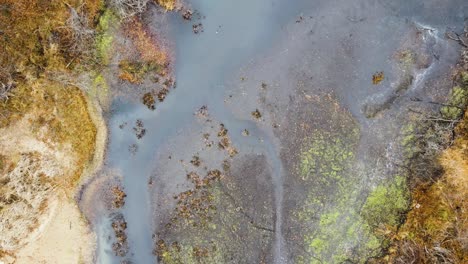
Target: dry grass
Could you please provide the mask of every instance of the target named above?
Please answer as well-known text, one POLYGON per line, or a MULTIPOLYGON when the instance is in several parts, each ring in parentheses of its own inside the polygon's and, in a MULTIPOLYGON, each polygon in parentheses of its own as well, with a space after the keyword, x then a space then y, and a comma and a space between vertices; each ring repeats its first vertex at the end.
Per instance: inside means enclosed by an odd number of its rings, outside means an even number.
POLYGON ((0 113, 4 113, 0 125, 0 152, 1 156, 0 179, 2 183, 0 193, 0 231, 2 235, 0 241, 0 248, 13 249, 21 244, 29 234, 35 230, 42 222, 41 217, 49 211, 48 201, 57 194, 55 189, 59 188, 69 193, 73 191, 85 167, 91 160, 93 156, 97 131, 88 113, 87 104, 82 93, 78 88, 66 87, 50 81, 39 80, 27 85, 20 85, 14 91, 10 100, 0 102, 0 113))
MULTIPOLYGON (((108 0, 109 5, 119 17, 125 20, 145 11, 150 0, 108 0)), ((154 0, 152 1, 165 9, 169 11, 176 9, 177 5, 177 0, 154 0)))
POLYGON ((154 0, 156 3, 164 8, 169 11, 173 10, 177 8, 177 0, 154 0))
POLYGON ((73 183, 78 178, 83 166, 88 162, 94 150, 94 143, 96 130, 89 117, 85 100, 82 93, 76 88, 70 88, 52 81, 48 80, 49 73, 60 71, 67 75, 73 65, 79 65, 85 57, 81 57, 81 50, 89 50, 92 44, 94 35, 93 25, 96 25, 99 14, 103 6, 103 2, 98 0, 73 0, 65 2, 57 0, 48 1, 36 0, 5 0, 0 2, 0 26, 2 33, 0 40, 0 82, 15 87, 8 90, 8 99, 0 101, 0 128, 5 128, 27 115, 31 118, 30 122, 32 130, 42 133, 42 140, 50 145, 58 144, 63 146, 70 145, 78 160, 78 166, 73 176, 73 183))
MULTIPOLYGON (((98 53, 99 45, 99 38, 96 32, 104 6, 104 0, 71 0, 67 1, 55 0, 1 0, 0 5, 0 234, 0 256, 12 253, 14 249, 28 241, 31 233, 37 232, 39 226, 44 225, 44 217, 52 210, 50 202, 55 200, 58 190, 71 194, 79 182, 81 176, 93 158, 96 146, 97 130, 90 115, 86 99, 81 91, 73 83, 79 80, 73 79, 85 70, 99 70, 102 61, 98 53)), ((150 71, 167 68, 168 58, 156 40, 144 27, 139 19, 130 20, 126 32, 139 54, 144 70, 150 71)), ((146 9, 147 1, 123 1, 123 3, 137 3, 136 7, 129 7, 134 11, 146 9)), ((137 70, 134 77, 139 77, 137 70)))
POLYGON ((142 82, 149 73, 153 73, 154 76, 160 75, 164 75, 164 68, 165 67, 151 61, 149 62, 131 61, 127 60, 123 60, 119 62, 120 73, 119 78, 127 81, 131 83, 138 84, 142 83, 142 82))
POLYGON ((86 101, 82 93, 78 88, 72 87, 65 87, 60 84, 44 80, 34 82, 31 86, 21 86, 16 89, 11 100, 4 102, 0 102, 0 113, 3 113, 6 118, 2 120, 3 126, 9 125, 16 120, 19 120, 27 114, 30 115, 31 130, 38 132, 46 130, 47 132, 42 136, 42 141, 62 145, 71 145, 73 151, 77 156, 77 164, 81 164, 75 171, 72 182, 76 182, 83 168, 92 158, 96 136, 96 129, 88 113, 86 101))
POLYGON ((125 32, 132 41, 134 45, 139 53, 141 60, 148 62, 153 62, 159 65, 167 65, 168 61, 167 53, 163 49, 156 38, 150 34, 148 30, 144 27, 140 19, 136 18, 132 18, 132 20, 127 23, 124 28, 125 32))
POLYGON ((135 61, 135 58, 121 60, 119 64, 120 72, 120 79, 125 80, 131 83, 140 84, 150 73, 154 77, 162 77, 167 75, 169 63, 169 59, 166 51, 159 42, 157 38, 149 32, 147 28, 146 29, 139 18, 135 17, 125 22, 123 28, 126 35, 132 42, 132 46, 138 52, 134 57, 138 58, 135 61))
POLYGON ((407 216, 405 223, 398 228, 386 227, 379 231, 388 238, 389 243, 388 254, 382 258, 371 260, 370 263, 447 263, 460 264, 468 263, 468 110, 466 106, 466 92, 468 88, 468 71, 467 48, 462 51, 462 60, 454 79, 458 93, 454 101, 453 90, 448 100, 451 105, 455 105, 456 114, 446 117, 447 111, 441 111, 442 118, 436 118, 425 132, 426 136, 419 140, 425 144, 421 147, 428 156, 419 158, 420 162, 414 166, 414 159, 410 162, 409 166, 418 168, 409 172, 413 179, 412 202, 412 207, 407 216), (442 125, 438 124, 442 121, 442 125))
POLYGON ((393 246, 389 250, 390 255, 386 256, 383 260, 390 263, 468 263, 468 142, 468 111, 456 130, 457 137, 451 147, 444 151, 440 157, 440 162, 444 170, 443 176, 435 182, 420 185, 413 192, 413 209, 408 213, 406 222, 399 230, 387 233, 393 242, 393 246))
POLYGON ((0 190, 0 231, 2 235, 0 238, 0 248, 10 250, 22 244, 24 239, 34 230, 39 226, 39 216, 47 212, 47 199, 51 197, 51 193, 54 189, 50 179, 45 175, 44 160, 39 153, 27 153, 21 155, 15 163, 13 170, 1 175, 0 179, 2 183, 0 190))
POLYGON ((70 36, 75 33, 70 31, 67 22, 72 16, 74 10, 78 10, 81 22, 86 24, 93 25, 97 19, 100 10, 102 6, 101 1, 85 1, 75 0, 69 1, 67 6, 63 1, 55 0, 50 1, 34 0, 3 0, 0 4, 0 27, 2 30, 2 34, 0 38, 0 67, 9 74, 14 81, 19 81, 25 79, 37 78, 47 69, 62 68, 66 68, 72 60, 77 60, 76 55, 69 50, 70 36))
POLYGON ((149 1, 150 0, 109 0, 108 2, 109 4, 112 8, 122 19, 126 19, 135 15, 143 12, 147 9, 147 5, 149 1))

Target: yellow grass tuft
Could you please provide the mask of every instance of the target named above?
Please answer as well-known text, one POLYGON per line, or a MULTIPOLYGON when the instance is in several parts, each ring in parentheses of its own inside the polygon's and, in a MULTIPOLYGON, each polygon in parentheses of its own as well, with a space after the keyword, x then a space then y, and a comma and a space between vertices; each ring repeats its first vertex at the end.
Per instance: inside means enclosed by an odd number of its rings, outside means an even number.
MULTIPOLYGON (((90 116, 86 99, 80 89, 52 80, 55 73, 60 72, 66 75, 73 70, 77 71, 89 57, 82 56, 76 47, 93 54, 94 29, 103 7, 104 0, 71 0, 67 1, 55 0, 2 0, 0 4, 0 85, 9 85, 9 93, 0 100, 0 174, 0 240, 0 248, 5 245, 11 246, 9 250, 23 243, 23 239, 37 228, 44 214, 51 209, 48 201, 61 190, 69 194, 74 192, 84 170, 93 159, 96 145, 97 129, 90 116), (75 45, 78 36, 87 40, 75 45), (14 219, 15 225, 10 225, 14 219)), ((0 251, 0 257, 6 253, 0 251)))
POLYGON ((456 129, 457 137, 452 146, 443 152, 440 158, 440 162, 444 169, 444 175, 433 184, 429 183, 418 187, 412 192, 413 204, 413 209, 408 213, 406 222, 397 232, 392 234, 393 246, 388 250, 391 254, 383 259, 390 263, 468 263, 468 140, 468 110, 465 117, 456 129))
POLYGON ((149 32, 144 26, 139 18, 135 17, 127 21, 124 26, 124 30, 126 34, 131 40, 138 53, 138 60, 123 59, 119 63, 119 67, 120 71, 119 78, 129 82, 139 84, 146 78, 147 74, 152 73, 161 76, 166 76, 169 63, 169 59, 165 50, 164 50, 156 37, 149 32))
POLYGON ((57 68, 65 68, 71 59, 63 42, 67 42, 66 25, 71 13, 70 7, 83 14, 89 25, 93 25, 97 19, 102 5, 102 1, 83 0, 75 0, 67 1, 68 4, 58 0, 45 1, 39 0, 3 0, 0 4, 0 27, 2 30, 2 35, 0 39, 0 67, 6 70, 8 74, 13 74, 12 78, 25 77, 36 77, 46 69, 57 68))
POLYGON ((169 11, 171 11, 175 9, 177 4, 177 0, 154 0, 156 3, 164 8, 169 11))
POLYGON ((146 62, 153 62, 162 65, 166 64, 168 62, 168 58, 161 46, 155 38, 146 30, 141 22, 139 18, 132 18, 126 25, 125 31, 133 42, 140 55, 142 60, 146 62))
MULTIPOLYGON (((69 144, 77 158, 77 164, 79 165, 73 175, 69 175, 72 181, 66 185, 70 187, 75 184, 79 177, 83 168, 93 157, 96 135, 97 131, 89 115, 86 101, 83 94, 78 88, 72 87, 65 87, 58 83, 42 79, 34 82, 30 85, 22 85, 16 88, 11 99, 7 101, 0 102, 0 112, 4 118, 0 118, 0 128, 10 125, 28 114, 30 118, 31 127, 35 132, 42 128, 46 130, 46 134, 41 136, 44 142, 50 142, 64 147, 69 144)), ((68 181, 69 177, 62 178, 68 181)))

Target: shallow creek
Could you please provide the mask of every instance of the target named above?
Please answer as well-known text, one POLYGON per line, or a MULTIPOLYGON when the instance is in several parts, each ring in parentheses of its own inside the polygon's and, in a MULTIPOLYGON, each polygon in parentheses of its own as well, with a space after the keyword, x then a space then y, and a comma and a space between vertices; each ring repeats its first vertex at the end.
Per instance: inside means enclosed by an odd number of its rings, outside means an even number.
MULTIPOLYGON (((122 185, 127 195, 122 212, 127 224, 129 251, 126 258, 133 263, 155 263, 155 233, 160 232, 164 216, 158 213, 168 209, 161 207, 161 195, 157 195, 159 186, 173 185, 182 190, 185 183, 177 177, 162 176, 165 172, 158 168, 169 152, 176 159, 182 157, 189 158, 201 149, 189 143, 185 146, 167 144, 171 140, 183 138, 192 130, 197 130, 195 111, 206 104, 216 130, 221 122, 229 131, 230 139, 241 157, 248 154, 265 156, 272 190, 264 190, 272 194, 272 241, 265 260, 276 263, 292 263, 296 260, 288 248, 284 232, 288 230, 285 226, 291 216, 282 214, 290 209, 284 208, 285 191, 289 197, 295 193, 290 182, 285 189, 285 180, 294 174, 291 160, 286 160, 285 155, 292 148, 284 137, 299 125, 287 119, 291 116, 301 116, 296 97, 302 94, 319 95, 329 92, 335 94, 343 108, 348 109, 360 129, 360 139, 357 149, 357 161, 362 162, 376 162, 370 153, 370 143, 387 150, 392 139, 391 135, 401 125, 395 116, 400 115, 406 103, 403 97, 415 94, 424 96, 423 86, 429 80, 446 75, 448 66, 456 61, 457 47, 443 38, 446 28, 461 26, 466 9, 464 1, 453 0, 438 6, 437 1, 396 1, 389 5, 388 1, 268 0, 246 0, 226 1, 190 0, 190 6, 202 15, 187 23, 179 14, 167 14, 170 37, 175 44, 175 73, 177 88, 171 91, 167 98, 152 111, 140 103, 118 98, 114 100, 108 124, 110 133, 105 167, 118 171, 122 178, 122 185), (437 59, 431 60, 430 66, 415 70, 413 84, 405 88, 407 95, 394 97, 396 83, 400 82, 402 74, 391 60, 394 53, 404 45, 412 29, 418 27, 430 30, 418 44, 418 39, 408 45, 419 53, 437 54, 437 59), (363 111, 365 104, 372 104, 372 111, 390 113, 387 120, 368 119, 363 111), (374 71, 385 71, 386 78, 381 89, 373 87, 370 80, 374 71), (137 119, 142 120, 146 133, 143 138, 137 139, 132 129, 137 119), (203 32, 194 35, 191 28, 193 23, 203 23, 203 32), (259 122, 250 115, 256 108, 265 116, 259 122), (127 149, 135 143, 138 150, 132 156, 127 149), (262 82, 268 83, 267 94, 261 90, 262 82), (298 82, 308 82, 305 88, 298 89, 298 82), (244 130, 249 130, 249 137, 241 135, 244 130), (124 123, 129 123, 125 129, 119 128, 124 123), (183 149, 170 149, 173 145, 183 149), (276 124, 282 124, 278 130, 276 124)), ((119 263, 122 259, 113 254, 111 247, 113 241, 110 220, 107 215, 101 215, 94 224, 98 237, 97 263, 119 263)), ((374 176, 370 175, 362 181, 374 182, 374 176)))

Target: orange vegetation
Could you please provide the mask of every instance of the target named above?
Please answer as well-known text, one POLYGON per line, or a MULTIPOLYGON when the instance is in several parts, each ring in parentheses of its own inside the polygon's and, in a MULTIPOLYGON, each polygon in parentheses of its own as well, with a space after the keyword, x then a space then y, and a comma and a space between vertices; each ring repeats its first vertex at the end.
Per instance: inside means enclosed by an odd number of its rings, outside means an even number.
POLYGON ((170 11, 175 9, 177 4, 177 0, 154 0, 157 4, 170 11))
POLYGON ((140 55, 142 60, 148 62, 154 62, 160 65, 165 65, 168 61, 167 55, 158 43, 154 36, 153 36, 146 30, 141 22, 139 18, 132 18, 127 24, 125 30, 129 37, 133 42, 140 55))
POLYGON ((413 209, 408 213, 406 223, 396 232, 390 232, 394 244, 389 250, 390 255, 384 258, 390 263, 468 263, 468 111, 456 130, 457 137, 452 146, 443 152, 440 158, 440 162, 444 169, 444 175, 434 183, 428 183, 418 187, 413 192, 413 209))
POLYGON ((142 82, 148 74, 163 76, 165 76, 169 63, 169 59, 166 52, 157 40, 144 26, 139 18, 134 17, 124 25, 124 31, 134 46, 138 53, 138 60, 130 59, 124 59, 119 62, 120 74, 120 79, 133 83, 138 84, 142 82))
POLYGON ((379 72, 375 73, 372 77, 372 81, 374 85, 376 85, 383 81, 384 77, 384 73, 382 72, 379 72))
POLYGON ((17 79, 20 75, 32 77, 50 67, 55 67, 59 65, 65 68, 71 59, 63 42, 67 42, 67 21, 70 17, 71 8, 83 15, 83 18, 87 24, 92 25, 96 22, 102 3, 98 0, 91 1, 71 0, 66 5, 64 1, 54 0, 49 1, 35 0, 3 0, 0 4, 0 65, 4 70, 4 75, 15 75, 11 77, 17 79))

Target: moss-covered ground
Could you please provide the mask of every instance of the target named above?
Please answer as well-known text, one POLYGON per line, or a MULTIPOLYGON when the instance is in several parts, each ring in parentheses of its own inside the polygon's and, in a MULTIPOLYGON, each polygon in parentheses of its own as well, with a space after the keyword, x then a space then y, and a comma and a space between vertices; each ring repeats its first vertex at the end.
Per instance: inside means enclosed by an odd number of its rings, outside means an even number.
POLYGON ((359 134, 357 130, 346 136, 342 135, 332 136, 326 132, 317 132, 318 136, 313 136, 309 148, 303 152, 300 167, 300 175, 304 181, 313 181, 317 187, 311 189, 302 207, 296 214, 297 220, 303 224, 304 232, 303 241, 306 253, 297 258, 298 263, 340 263, 347 260, 356 263, 364 263, 368 258, 380 254, 386 239, 375 232, 380 225, 398 225, 407 209, 408 205, 408 195, 405 177, 398 176, 377 186, 370 192, 361 209, 359 209, 360 197, 359 192, 359 178, 363 175, 355 166, 355 148, 359 138, 359 134))
POLYGON ((286 183, 294 186, 295 193, 289 195, 287 204, 296 205, 286 208, 286 221, 288 226, 284 230, 289 246, 290 254, 296 263, 364 263, 370 258, 381 255, 389 245, 389 239, 380 232, 385 227, 396 227, 401 224, 409 205, 409 194, 405 171, 391 173, 370 184, 366 182, 376 178, 374 167, 364 165, 357 149, 363 144, 359 126, 350 113, 341 107, 329 96, 330 102, 324 99, 316 104, 312 114, 319 112, 318 120, 312 119, 307 121, 311 124, 322 122, 314 128, 305 127, 304 135, 300 135, 300 148, 292 166, 294 171, 286 183), (320 119, 322 114, 328 117, 325 121, 320 119))

